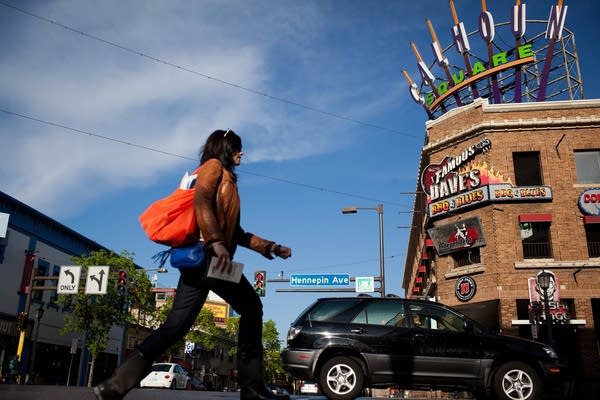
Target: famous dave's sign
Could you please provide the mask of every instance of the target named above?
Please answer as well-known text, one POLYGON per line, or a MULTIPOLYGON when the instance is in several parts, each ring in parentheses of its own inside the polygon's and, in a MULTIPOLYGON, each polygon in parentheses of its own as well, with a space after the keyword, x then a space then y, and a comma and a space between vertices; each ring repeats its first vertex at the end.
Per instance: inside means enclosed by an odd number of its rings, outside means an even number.
POLYGON ((486 162, 477 162, 473 159, 479 154, 489 151, 492 145, 491 140, 485 138, 475 144, 464 148, 460 153, 447 156, 439 163, 432 163, 423 169, 420 179, 421 186, 427 197, 428 211, 429 217, 438 217, 472 207, 492 202, 552 200, 552 189, 548 186, 514 186, 509 179, 494 170, 486 162))
POLYGON ((449 32, 452 43, 445 48, 441 44, 430 20, 425 21, 430 32, 433 61, 429 63, 425 62, 415 43, 409 43, 417 61, 417 68, 422 82, 418 86, 407 71, 403 69, 403 75, 409 86, 410 95, 414 101, 422 105, 430 118, 436 118, 450 109, 470 103, 476 98, 485 97, 495 104, 506 102, 541 101, 555 97, 560 93, 569 92, 573 101, 574 97, 570 90, 554 90, 556 83, 565 85, 573 79, 557 79, 568 75, 570 70, 580 70, 566 65, 554 66, 553 59, 555 54, 561 54, 561 48, 571 54, 574 63, 578 64, 576 51, 569 51, 563 41, 563 33, 568 6, 563 5, 563 0, 557 0, 557 5, 551 6, 544 32, 534 31, 540 19, 527 21, 527 9, 524 1, 516 0, 513 8, 493 11, 509 18, 511 22, 496 24, 494 14, 488 9, 485 1, 481 1, 482 9, 477 21, 473 21, 479 29, 468 34, 469 28, 460 20, 453 0, 449 0, 453 24, 449 32), (453 55, 458 59, 449 59, 455 52, 448 52, 452 47, 458 54, 453 55), (539 77, 529 80, 529 75, 539 77))

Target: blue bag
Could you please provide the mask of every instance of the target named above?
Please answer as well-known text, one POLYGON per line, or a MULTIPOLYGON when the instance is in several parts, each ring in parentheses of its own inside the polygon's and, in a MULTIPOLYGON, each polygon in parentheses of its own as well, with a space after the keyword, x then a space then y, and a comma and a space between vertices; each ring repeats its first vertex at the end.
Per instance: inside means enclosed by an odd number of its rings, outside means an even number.
POLYGON ((183 247, 174 247, 156 254, 153 259, 160 262, 160 268, 165 263, 167 258, 170 258, 170 263, 172 267, 180 269, 196 268, 202 266, 207 253, 203 252, 203 242, 198 241, 195 244, 183 247))

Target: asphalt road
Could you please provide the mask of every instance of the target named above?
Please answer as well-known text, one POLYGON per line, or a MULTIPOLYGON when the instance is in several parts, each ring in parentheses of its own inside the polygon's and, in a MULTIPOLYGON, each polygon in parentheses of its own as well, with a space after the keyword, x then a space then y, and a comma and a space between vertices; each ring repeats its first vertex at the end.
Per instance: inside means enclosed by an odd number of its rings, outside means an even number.
MULTIPOLYGON (((40 385, 16 385, 0 384, 0 399, 7 400, 96 400, 91 388, 83 387, 50 386, 40 385)), ((133 390, 126 396, 125 400, 218 400, 230 400, 239 399, 239 393, 235 392, 196 391, 146 388, 142 389, 138 388, 133 390)), ((296 400, 326 400, 326 397, 322 396, 295 395, 290 398, 296 400)), ((374 398, 358 398, 361 399, 376 399, 374 398)), ((430 398, 426 400, 436 400, 430 398)))

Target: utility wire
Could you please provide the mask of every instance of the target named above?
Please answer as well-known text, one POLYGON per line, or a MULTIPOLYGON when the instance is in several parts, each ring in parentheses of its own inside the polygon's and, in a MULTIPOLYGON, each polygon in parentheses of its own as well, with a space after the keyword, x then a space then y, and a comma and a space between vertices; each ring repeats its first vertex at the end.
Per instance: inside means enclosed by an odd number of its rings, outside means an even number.
MULTIPOLYGON (((285 272, 289 274, 300 272, 313 271, 317 271, 325 269, 342 267, 354 265, 362 264, 379 261, 379 259, 371 259, 359 261, 331 264, 327 265, 315 266, 307 268, 295 268, 291 270, 284 269, 285 272)), ((402 254, 398 254, 384 257, 385 260, 389 260, 394 259, 400 256, 405 253, 400 253, 402 254)), ((277 267, 273 267, 272 269, 277 269, 277 267)))
POLYGON ((404 132, 382 126, 362 121, 346 116, 338 114, 307 105, 288 99, 280 97, 234 83, 194 70, 187 68, 169 61, 164 60, 145 53, 108 40, 39 15, 32 12, 2 1, 0 1, 0 4, 35 18, 102 43, 162 64, 229 86, 257 95, 276 101, 321 114, 367 127, 399 135, 416 139, 420 139, 418 136, 404 132))
MULTIPOLYGON (((104 140, 126 145, 137 148, 169 156, 192 161, 197 162, 198 159, 151 147, 127 141, 122 140, 92 132, 72 127, 62 124, 50 121, 1 108, 0 112, 10 115, 33 121, 50 126, 60 128, 78 134, 93 137, 104 140)), ((403 207, 402 204, 384 201, 369 197, 335 190, 308 184, 296 182, 288 179, 274 177, 249 171, 242 169, 238 169, 240 173, 251 175, 284 183, 323 192, 376 202, 396 206, 403 207)))

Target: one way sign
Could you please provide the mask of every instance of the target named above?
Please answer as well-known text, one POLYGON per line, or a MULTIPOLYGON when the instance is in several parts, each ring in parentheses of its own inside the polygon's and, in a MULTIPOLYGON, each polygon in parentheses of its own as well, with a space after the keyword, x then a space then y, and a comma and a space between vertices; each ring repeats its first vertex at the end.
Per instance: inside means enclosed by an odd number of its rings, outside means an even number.
POLYGON ((110 266, 89 266, 88 269, 85 291, 86 294, 106 294, 107 290, 107 285, 109 274, 110 266))
POLYGON ((78 293, 81 271, 81 266, 61 266, 58 282, 57 293, 60 294, 74 294, 78 293))

